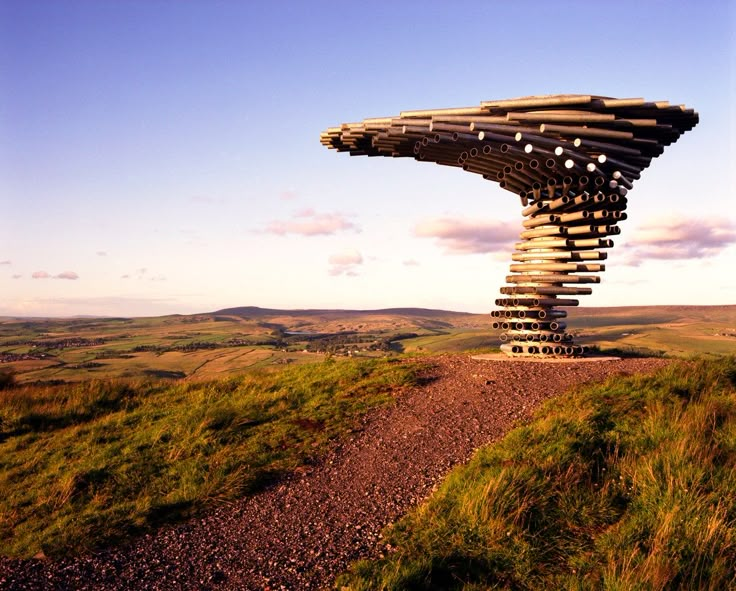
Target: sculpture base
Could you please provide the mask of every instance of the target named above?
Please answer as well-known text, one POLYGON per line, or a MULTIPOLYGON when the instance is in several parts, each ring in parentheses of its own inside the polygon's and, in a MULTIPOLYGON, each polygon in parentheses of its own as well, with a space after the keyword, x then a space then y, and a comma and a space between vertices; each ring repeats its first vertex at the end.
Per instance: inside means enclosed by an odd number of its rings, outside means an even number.
POLYGON ((500 347, 501 352, 514 357, 523 357, 527 356, 538 357, 572 357, 583 356, 589 352, 589 348, 585 346, 573 345, 571 335, 563 335, 568 337, 565 344, 558 342, 514 341, 502 343, 500 347))
POLYGON ((471 359, 485 361, 518 362, 547 363, 580 363, 591 362, 614 361, 618 361, 622 358, 613 356, 595 356, 573 357, 555 357, 551 356, 547 357, 537 356, 539 357, 527 356, 511 356, 504 353, 494 353, 488 354, 471 355, 471 359))

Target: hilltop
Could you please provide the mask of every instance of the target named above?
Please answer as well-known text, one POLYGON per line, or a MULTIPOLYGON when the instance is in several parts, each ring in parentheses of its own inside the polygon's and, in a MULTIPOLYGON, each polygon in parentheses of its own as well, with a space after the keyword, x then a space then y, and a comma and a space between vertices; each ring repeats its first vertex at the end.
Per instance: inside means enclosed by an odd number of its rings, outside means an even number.
POLYGON ((279 326, 286 330, 311 330, 319 332, 333 332, 366 330, 388 330, 400 328, 433 328, 482 327, 484 322, 488 329, 488 315, 432 309, 416 308, 392 308, 369 310, 335 309, 272 309, 249 306, 222 309, 212 313, 218 317, 234 317, 250 320, 266 321, 270 324, 279 326))

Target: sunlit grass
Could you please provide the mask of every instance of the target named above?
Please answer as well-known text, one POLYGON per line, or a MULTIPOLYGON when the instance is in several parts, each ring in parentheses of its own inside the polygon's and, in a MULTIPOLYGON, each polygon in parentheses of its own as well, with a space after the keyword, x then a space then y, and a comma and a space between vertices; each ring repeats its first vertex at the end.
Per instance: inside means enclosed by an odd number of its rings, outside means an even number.
POLYGON ((736 359, 714 361, 675 364, 649 377, 613 378, 604 384, 549 401, 532 424, 515 430, 499 443, 480 450, 468 465, 455 470, 432 498, 388 531, 389 553, 383 560, 358 562, 336 587, 350 590, 449 589, 736 589, 736 359))
POLYGON ((286 368, 280 371, 254 372, 236 378, 195 384, 152 382, 91 381, 59 386, 10 388, 0 392, 0 553, 11 556, 62 555, 83 551, 125 538, 164 523, 179 520, 202 512, 216 504, 229 502, 259 489, 274 478, 321 453, 327 441, 349 430, 359 415, 375 405, 388 402, 399 389, 413 382, 417 366, 380 360, 344 360, 286 368))

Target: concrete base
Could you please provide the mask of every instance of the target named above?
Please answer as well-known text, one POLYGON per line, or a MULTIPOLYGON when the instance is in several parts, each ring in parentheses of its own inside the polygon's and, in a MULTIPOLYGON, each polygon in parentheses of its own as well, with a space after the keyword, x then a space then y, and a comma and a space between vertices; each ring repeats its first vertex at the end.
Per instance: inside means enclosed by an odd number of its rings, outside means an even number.
POLYGON ((620 357, 610 356, 563 357, 543 357, 521 356, 510 356, 503 353, 497 353, 493 354, 481 354, 471 356, 471 359, 486 361, 513 362, 550 363, 578 363, 608 361, 617 361, 621 359, 620 357))

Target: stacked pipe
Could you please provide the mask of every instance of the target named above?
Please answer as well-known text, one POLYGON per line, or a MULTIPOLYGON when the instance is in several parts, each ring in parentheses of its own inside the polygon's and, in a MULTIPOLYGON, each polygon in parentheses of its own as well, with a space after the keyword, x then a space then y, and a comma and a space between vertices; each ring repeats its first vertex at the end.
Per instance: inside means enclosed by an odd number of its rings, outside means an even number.
POLYGON ((599 273, 605 270, 606 250, 614 246, 611 237, 619 233, 618 223, 626 219, 627 193, 653 158, 698 123, 698 114, 682 105, 672 106, 666 101, 648 102, 640 98, 620 99, 589 95, 549 95, 483 102, 477 107, 406 111, 396 117, 374 118, 326 129, 319 138, 326 147, 354 155, 408 157, 459 168, 480 175, 519 196, 522 204, 523 226, 506 282, 496 303, 500 309, 492 312, 494 328, 501 329, 502 350, 511 356, 578 356, 586 352, 565 329, 566 307, 579 305, 577 296, 591 294, 591 285, 600 281, 599 273))

